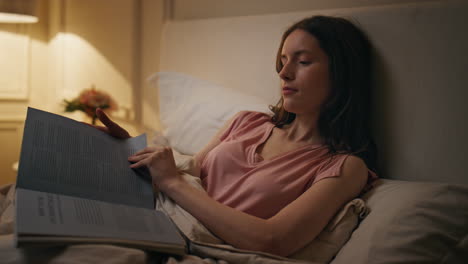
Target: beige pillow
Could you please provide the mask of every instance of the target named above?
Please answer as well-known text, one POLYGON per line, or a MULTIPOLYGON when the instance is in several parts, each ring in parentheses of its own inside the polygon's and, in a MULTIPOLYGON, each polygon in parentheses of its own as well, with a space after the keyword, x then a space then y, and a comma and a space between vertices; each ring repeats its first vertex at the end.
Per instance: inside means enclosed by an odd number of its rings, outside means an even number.
POLYGON ((337 255, 331 264, 346 264, 351 262, 356 264, 365 263, 468 263, 468 186, 425 182, 414 182, 390 180, 378 180, 374 188, 363 197, 371 212, 360 224, 359 228, 353 232, 352 236, 337 255))
POLYGON ((339 251, 348 240, 354 230, 358 225, 360 220, 366 216, 368 212, 368 209, 362 199, 354 199, 346 204, 334 217, 321 233, 310 243, 302 249, 290 256, 292 258, 323 263, 329 263, 332 259, 339 251))

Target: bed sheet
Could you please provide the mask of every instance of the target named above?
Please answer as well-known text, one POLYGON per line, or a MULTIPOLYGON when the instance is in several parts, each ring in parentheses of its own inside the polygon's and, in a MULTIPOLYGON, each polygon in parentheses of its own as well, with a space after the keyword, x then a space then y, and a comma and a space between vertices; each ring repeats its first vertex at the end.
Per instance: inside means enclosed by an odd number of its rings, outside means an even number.
MULTIPOLYGON (((85 244, 56 247, 44 247, 16 248, 14 241, 14 211, 15 184, 0 186, 0 263, 68 263, 72 264, 93 263, 125 264, 130 263, 142 264, 151 263, 183 264, 188 263, 201 264, 211 263, 215 264, 234 263, 305 263, 301 261, 284 258, 264 253, 237 249, 225 244, 221 240, 210 239, 211 235, 202 235, 201 234, 212 234, 192 216, 178 206, 162 193, 158 194, 158 211, 169 212, 172 219, 176 219, 179 229, 186 230, 203 230, 196 235, 185 233, 198 241, 191 241, 189 248, 190 254, 181 257, 171 256, 162 253, 148 252, 138 249, 106 244, 85 244)), ((190 165, 191 156, 176 154, 175 157, 178 167, 183 169, 190 165)), ((197 178, 188 174, 184 174, 185 179, 197 187, 201 188, 197 178)))
POLYGON ((14 242, 14 200, 15 188, 14 184, 0 186, 0 263, 60 263, 69 264, 94 263, 123 264, 132 263, 137 264, 158 263, 179 264, 192 263, 210 263, 223 264, 228 262, 207 258, 203 258, 193 255, 187 255, 181 258, 163 254, 151 253, 138 249, 112 245, 100 244, 89 244, 73 245, 57 247, 16 248, 14 242))

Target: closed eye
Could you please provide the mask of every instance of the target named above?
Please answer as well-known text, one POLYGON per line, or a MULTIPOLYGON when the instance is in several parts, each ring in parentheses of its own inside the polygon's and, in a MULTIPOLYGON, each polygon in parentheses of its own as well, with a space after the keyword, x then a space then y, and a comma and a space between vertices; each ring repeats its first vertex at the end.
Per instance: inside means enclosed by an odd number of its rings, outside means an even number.
POLYGON ((299 61, 300 64, 305 65, 309 65, 313 62, 307 61, 299 61))

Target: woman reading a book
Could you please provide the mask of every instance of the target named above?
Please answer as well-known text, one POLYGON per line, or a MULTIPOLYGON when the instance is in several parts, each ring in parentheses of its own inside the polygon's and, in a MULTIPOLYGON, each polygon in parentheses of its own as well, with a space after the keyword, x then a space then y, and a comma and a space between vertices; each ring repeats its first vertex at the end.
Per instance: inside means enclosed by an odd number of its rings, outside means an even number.
MULTIPOLYGON (((359 195, 376 176, 370 169, 375 169, 375 149, 369 134, 370 46, 362 32, 346 19, 318 16, 305 19, 295 24, 284 33, 277 56, 276 69, 281 80, 282 96, 278 104, 271 108, 273 116, 257 112, 240 112, 225 124, 207 146, 193 157, 197 168, 192 173, 200 177, 206 192, 200 191, 184 181, 176 167, 172 151, 169 147, 147 147, 129 158, 132 168, 147 166, 155 185, 227 243, 239 248, 262 251, 287 256, 302 248, 316 237, 340 208, 346 203, 359 195)), ((98 118, 107 126, 99 128, 117 138, 129 138, 129 134, 105 115, 103 111, 97 110, 98 118)))

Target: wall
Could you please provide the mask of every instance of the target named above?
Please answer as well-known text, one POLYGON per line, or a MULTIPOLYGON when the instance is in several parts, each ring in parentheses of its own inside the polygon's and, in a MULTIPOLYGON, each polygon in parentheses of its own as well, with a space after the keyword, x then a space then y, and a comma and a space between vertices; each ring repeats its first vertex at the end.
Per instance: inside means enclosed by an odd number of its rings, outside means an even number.
MULTIPOLYGON (((113 118, 134 135, 143 132, 150 132, 161 128, 158 119, 157 91, 148 86, 146 79, 153 73, 158 71, 160 42, 164 19, 194 19, 214 17, 266 14, 311 9, 336 8, 408 2, 417 2, 417 0, 330 0, 326 1, 290 0, 264 0, 112 0, 112 4, 106 0, 38 0, 38 9, 39 23, 31 25, 12 25, 0 24, 0 49, 9 51, 0 53, 0 69, 3 73, 0 77, 0 143, 3 148, 0 154, 0 185, 15 180, 15 173, 12 169, 12 164, 19 159, 21 136, 27 105, 63 115, 63 99, 74 97, 82 90, 94 84, 97 88, 111 93, 120 105, 120 109, 113 118)), ((84 115, 77 113, 65 115, 78 120, 84 120, 84 115)))
POLYGON ((163 0, 112 0, 112 4, 102 0, 38 0, 38 9, 39 23, 28 25, 14 25, 0 24, 0 48, 9 52, 0 53, 0 69, 3 73, 0 77, 0 143, 3 148, 0 154, 0 185, 14 181, 16 174, 12 167, 13 163, 19 160, 20 145, 26 110, 29 106, 64 115, 81 121, 86 120, 85 115, 79 112, 71 114, 63 112, 63 99, 71 99, 78 95, 80 91, 94 85, 99 89, 110 93, 120 106, 119 111, 113 114, 113 118, 133 135, 158 128, 157 113, 157 93, 146 84, 146 78, 158 69, 159 41, 163 18, 163 0))
POLYGON ((214 17, 243 16, 250 15, 268 14, 288 12, 319 9, 346 8, 353 7, 370 6, 399 3, 422 2, 427 0, 341 0, 282 0, 238 0, 234 1, 230 0, 173 0, 172 11, 172 17, 177 20, 194 19, 198 19, 214 17))
POLYGON ((39 107, 45 109, 50 102, 51 96, 51 91, 47 85, 47 78, 43 77, 47 75, 47 67, 48 63, 47 54, 48 47, 47 40, 47 0, 38 0, 38 12, 39 22, 35 24, 0 24, 0 47, 2 51, 0 54, 0 69, 2 73, 0 76, 0 145, 2 149, 0 152, 0 185, 14 181, 16 174, 12 167, 19 158, 22 130, 27 106, 39 107))
POLYGON ((60 98, 73 98, 83 89, 95 85, 97 89, 109 92, 119 104, 119 111, 113 114, 114 119, 135 135, 143 131, 150 131, 159 128, 158 120, 154 117, 157 113, 157 93, 149 88, 145 79, 158 69, 159 39, 163 21, 163 0, 113 0, 111 5, 106 1, 84 0, 65 0, 60 3, 51 1, 51 8, 56 11, 51 14, 56 16, 56 30, 51 36, 51 45, 56 45, 52 50, 56 68, 51 79, 55 82, 56 89, 60 98))
POLYGON ((56 96, 56 103, 52 106, 56 113, 62 111, 61 100, 75 98, 81 91, 94 85, 97 89, 107 92, 119 103, 119 111, 113 114, 118 118, 130 122, 135 120, 135 109, 134 105, 139 92, 138 82, 139 60, 138 52, 139 48, 139 18, 136 14, 139 10, 140 1, 126 0, 113 0, 112 6, 105 1, 82 0, 78 1, 72 0, 50 1, 50 18, 56 17, 50 25, 55 28, 49 35, 51 47, 51 86, 55 86, 56 96))
POLYGON ((170 5, 167 3, 171 0, 142 0, 141 25, 141 55, 140 82, 142 90, 141 96, 139 101, 139 105, 141 108, 141 118, 142 130, 148 134, 148 138, 152 137, 151 131, 152 132, 161 128, 158 117, 159 113, 158 100, 158 95, 156 90, 152 89, 147 82, 147 78, 159 70, 160 42, 164 22, 167 17, 167 9, 170 5))

